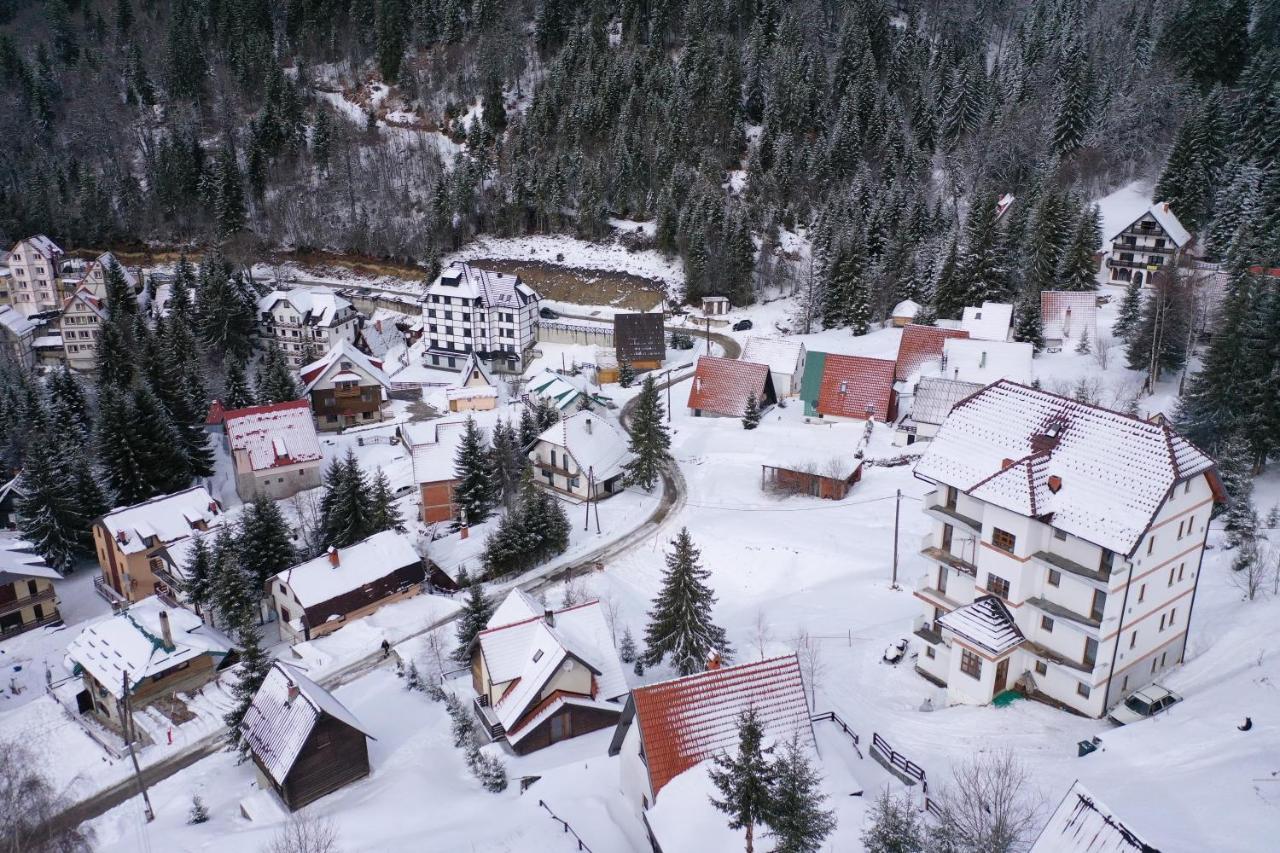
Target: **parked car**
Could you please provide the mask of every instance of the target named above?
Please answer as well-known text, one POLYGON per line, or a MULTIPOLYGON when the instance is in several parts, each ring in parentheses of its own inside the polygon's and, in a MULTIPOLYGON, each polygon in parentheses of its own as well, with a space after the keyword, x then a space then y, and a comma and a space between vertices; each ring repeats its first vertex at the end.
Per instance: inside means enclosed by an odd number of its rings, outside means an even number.
POLYGON ((743 319, 734 324, 733 329, 735 331, 743 331, 750 330, 754 327, 752 321, 748 319, 743 319))
POLYGON ((552 320, 557 319, 561 316, 556 312, 549 308, 544 307, 539 310, 539 316, 543 319, 552 320))
POLYGON ((1110 712, 1108 719, 1116 725, 1124 725, 1157 715, 1183 699, 1181 696, 1158 684, 1152 684, 1132 694, 1110 712))

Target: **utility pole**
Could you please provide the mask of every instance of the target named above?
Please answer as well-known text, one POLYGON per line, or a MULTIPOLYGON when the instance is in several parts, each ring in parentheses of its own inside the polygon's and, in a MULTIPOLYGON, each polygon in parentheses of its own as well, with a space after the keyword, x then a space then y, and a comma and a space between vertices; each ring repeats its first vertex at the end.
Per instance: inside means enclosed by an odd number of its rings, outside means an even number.
POLYGON ((710 317, 706 317, 706 335, 707 355, 711 355, 711 350, 710 327, 711 321, 710 317))
POLYGON ((597 534, 601 534, 601 529, 598 510, 599 504, 598 494, 596 494, 596 488, 594 478, 593 470, 592 470, 590 482, 593 495, 595 495, 594 506, 597 534))
POLYGON ((665 371, 665 381, 667 396, 667 404, 666 419, 669 424, 672 416, 671 399, 671 387, 672 383, 671 376, 673 369, 670 368, 665 371))
POLYGON ((584 531, 589 530, 591 510, 591 501, 592 485, 591 474, 593 469, 589 466, 588 474, 587 493, 584 505, 585 514, 584 517, 584 531))
MULTIPOLYGON (((140 791, 144 801, 145 815, 148 822, 154 821, 155 816, 141 772, 140 767, 133 743, 133 738, 126 733, 126 741, 135 771, 140 791)), ((132 729, 132 725, 126 725, 125 720, 132 722, 132 711, 129 696, 129 677, 127 672, 122 674, 123 696, 123 715, 122 724, 128 733, 132 729)))
POLYGON ((895 505, 895 516, 893 546, 892 581, 891 588, 895 590, 899 589, 898 580, 898 553, 899 531, 900 508, 901 502, 901 489, 896 490, 895 505))

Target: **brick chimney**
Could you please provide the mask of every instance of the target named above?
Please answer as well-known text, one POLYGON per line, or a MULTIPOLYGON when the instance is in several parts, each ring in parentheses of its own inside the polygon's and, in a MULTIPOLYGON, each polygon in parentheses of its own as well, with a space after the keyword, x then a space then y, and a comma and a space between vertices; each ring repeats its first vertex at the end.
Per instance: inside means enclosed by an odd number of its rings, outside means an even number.
POLYGON ((172 636, 169 616, 167 611, 161 610, 159 613, 159 620, 163 641, 166 649, 171 649, 175 648, 172 636))
POLYGON ((300 690, 296 683, 290 682, 288 686, 287 697, 287 702, 292 703, 297 700, 300 694, 300 690))
POLYGON ((721 665, 721 657, 719 652, 713 649, 709 654, 706 666, 707 671, 714 671, 719 669, 721 665))
POLYGON ((327 552, 330 565, 335 568, 340 565, 340 556, 338 550, 331 545, 327 552))

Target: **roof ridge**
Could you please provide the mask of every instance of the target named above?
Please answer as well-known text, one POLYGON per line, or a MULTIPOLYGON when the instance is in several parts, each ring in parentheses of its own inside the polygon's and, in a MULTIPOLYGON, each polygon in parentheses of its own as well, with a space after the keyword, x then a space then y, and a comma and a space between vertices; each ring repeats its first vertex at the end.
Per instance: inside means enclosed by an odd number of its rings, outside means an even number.
POLYGON ((793 660, 798 667, 799 663, 797 652, 770 658, 722 667, 682 676, 678 676, 635 688, 633 692, 646 692, 658 687, 684 682, 687 683, 708 676, 722 675, 727 672, 732 672, 746 669, 748 667, 760 667, 766 664, 774 664, 786 660, 793 660))

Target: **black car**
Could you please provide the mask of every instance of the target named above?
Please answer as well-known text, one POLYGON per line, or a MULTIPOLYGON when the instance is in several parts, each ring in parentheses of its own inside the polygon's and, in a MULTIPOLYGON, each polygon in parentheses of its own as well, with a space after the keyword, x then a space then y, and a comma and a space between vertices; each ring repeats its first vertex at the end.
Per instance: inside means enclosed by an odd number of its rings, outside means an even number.
POLYGON ((754 327, 752 321, 748 319, 743 319, 734 324, 733 329, 735 331, 743 331, 750 330, 754 327))
POLYGON ((561 316, 550 308, 542 307, 539 312, 539 316, 543 319, 552 320, 557 319, 561 316))

